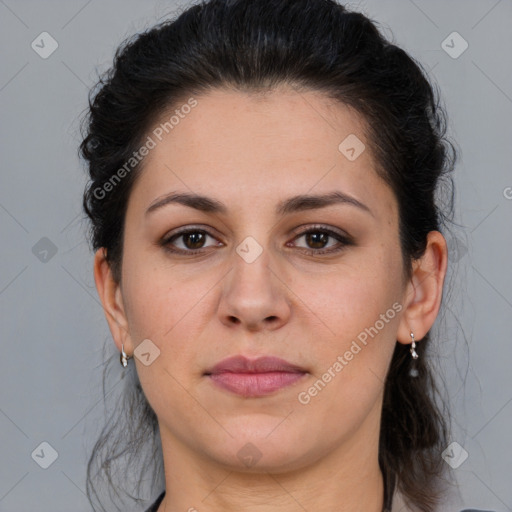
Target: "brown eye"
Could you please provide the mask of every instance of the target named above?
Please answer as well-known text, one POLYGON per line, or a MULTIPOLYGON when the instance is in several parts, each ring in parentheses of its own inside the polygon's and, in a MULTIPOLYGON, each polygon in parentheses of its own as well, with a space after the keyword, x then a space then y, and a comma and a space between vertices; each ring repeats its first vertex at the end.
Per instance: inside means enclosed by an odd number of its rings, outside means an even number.
POLYGON ((354 244, 353 240, 347 235, 342 234, 327 228, 322 227, 314 228, 297 235, 293 244, 297 247, 307 253, 312 255, 319 254, 317 255, 340 252, 346 247, 354 244), (297 240, 299 240, 304 238, 304 245, 297 244, 297 240))
POLYGON ((167 250, 171 252, 185 254, 194 254, 215 245, 222 245, 221 243, 206 245, 207 239, 210 238, 215 241, 216 240, 211 234, 206 231, 197 229, 188 229, 175 233, 170 236, 166 237, 161 241, 161 245, 167 250))
POLYGON ((316 249, 321 249, 325 247, 330 237, 329 235, 323 232, 310 232, 305 235, 305 239, 309 247, 316 249))
POLYGON ((197 249, 202 247, 204 243, 206 238, 204 233, 200 232, 193 232, 182 235, 184 244, 188 249, 197 249))

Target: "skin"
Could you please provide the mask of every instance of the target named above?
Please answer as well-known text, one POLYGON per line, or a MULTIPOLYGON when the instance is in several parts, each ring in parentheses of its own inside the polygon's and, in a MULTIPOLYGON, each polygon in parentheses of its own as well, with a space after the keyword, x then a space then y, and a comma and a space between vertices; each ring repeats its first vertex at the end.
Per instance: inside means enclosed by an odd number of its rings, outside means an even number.
MULTIPOLYGON (((411 329, 418 343, 434 323, 440 304, 447 260, 446 242, 439 232, 430 232, 424 257, 413 262, 412 279, 405 279, 398 235, 398 208, 393 192, 375 172, 375 163, 365 136, 364 121, 356 112, 313 91, 298 92, 285 86, 264 96, 220 89, 196 97, 198 104, 145 158, 142 171, 131 193, 126 214, 121 283, 115 283, 102 249, 97 251, 94 264, 95 281, 116 346, 131 356, 143 339, 150 339, 161 353, 148 367, 135 356, 129 364, 135 364, 145 395, 158 416, 165 467, 166 496, 158 512, 188 511, 354 511, 381 512, 383 504, 383 480, 378 464, 378 440, 384 381, 396 341, 409 344, 411 329), (214 386, 204 372, 218 361, 237 353, 250 357, 272 354, 308 370, 300 381, 265 397, 244 398, 214 386), (403 307, 308 404, 299 403, 298 394, 310 388, 348 349, 360 333, 374 324, 396 302, 403 307), (326 193, 339 190, 365 204, 372 213, 348 203, 277 215, 276 204, 294 195, 326 193), (158 241, 190 224, 209 233, 199 255, 167 253, 158 241), (170 192, 198 193, 224 203, 228 213, 205 212, 174 202, 145 215, 147 207, 170 192), (349 234, 354 243, 343 246, 333 236, 319 241, 302 234, 318 225, 349 234), (349 134, 355 134, 367 147, 355 161, 349 161, 337 148, 349 134), (263 252, 249 264, 235 250, 247 236, 254 237, 263 252), (255 462, 248 468, 236 454, 249 442, 257 448, 255 462), (305 253, 338 247, 342 250, 328 254, 305 253)), ((178 249, 201 247, 185 237, 173 240, 178 249)))

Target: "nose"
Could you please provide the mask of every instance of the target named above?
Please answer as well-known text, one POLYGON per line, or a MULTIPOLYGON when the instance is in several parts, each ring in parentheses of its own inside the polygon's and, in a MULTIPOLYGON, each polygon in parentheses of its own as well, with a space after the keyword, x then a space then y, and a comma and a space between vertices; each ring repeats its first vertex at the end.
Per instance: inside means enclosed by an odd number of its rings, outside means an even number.
POLYGON ((251 262, 246 261, 237 253, 233 252, 233 267, 224 280, 218 311, 221 322, 231 328, 235 327, 249 331, 274 330, 278 329, 288 322, 291 314, 291 302, 289 298, 289 291, 285 284, 286 280, 276 265, 271 262, 269 251, 264 249, 257 259, 251 262))

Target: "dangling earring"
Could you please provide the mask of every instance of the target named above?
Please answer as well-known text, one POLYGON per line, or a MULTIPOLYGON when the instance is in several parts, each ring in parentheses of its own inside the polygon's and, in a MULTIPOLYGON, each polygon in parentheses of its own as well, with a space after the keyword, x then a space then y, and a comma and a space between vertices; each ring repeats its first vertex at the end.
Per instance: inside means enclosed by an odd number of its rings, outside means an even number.
POLYGON ((120 360, 121 364, 125 369, 128 365, 128 359, 130 359, 129 355, 128 357, 124 350, 124 344, 122 344, 122 347, 120 355, 120 360))
POLYGON ((414 335, 412 331, 410 334, 412 341, 410 352, 412 356, 413 359, 418 359, 419 356, 418 355, 415 349, 416 349, 416 345, 414 335))

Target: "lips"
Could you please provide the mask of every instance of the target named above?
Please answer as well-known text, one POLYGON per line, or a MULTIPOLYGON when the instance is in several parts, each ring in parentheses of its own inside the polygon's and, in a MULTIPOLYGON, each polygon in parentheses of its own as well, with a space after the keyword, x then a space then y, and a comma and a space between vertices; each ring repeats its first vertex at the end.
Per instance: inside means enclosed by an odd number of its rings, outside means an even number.
POLYGON ((296 382, 307 374, 306 370, 277 357, 262 357, 255 359, 249 359, 243 356, 233 356, 219 362, 205 373, 214 384, 224 389, 244 397, 254 397, 267 395, 296 382))
POLYGON ((206 374, 217 374, 225 372, 238 373, 261 373, 274 372, 305 373, 306 370, 296 365, 291 364, 284 360, 276 357, 260 357, 256 359, 249 359, 243 356, 234 356, 223 360, 206 372, 206 374))

